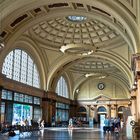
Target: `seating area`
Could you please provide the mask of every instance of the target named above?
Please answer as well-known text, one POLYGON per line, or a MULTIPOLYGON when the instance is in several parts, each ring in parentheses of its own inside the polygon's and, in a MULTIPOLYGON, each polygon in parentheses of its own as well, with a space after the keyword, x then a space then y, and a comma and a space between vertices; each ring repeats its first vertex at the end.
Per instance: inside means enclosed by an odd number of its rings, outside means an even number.
MULTIPOLYGON (((32 125, 21 125, 23 126, 19 125, 8 125, 8 123, 2 126, 4 127, 1 127, 1 132, 0 130, 1 135, 3 135, 12 136, 12 133, 18 132, 19 136, 23 136, 26 132, 26 135, 32 135, 30 134, 37 135, 38 135, 40 131, 41 127, 40 125, 39 127, 39 124, 34 122, 32 125)), ((13 134, 14 137, 15 134, 13 134)))
POLYGON ((39 134, 37 132, 41 131, 40 130, 39 126, 18 126, 19 134, 25 135, 24 134, 24 132, 27 132, 29 134, 39 134))

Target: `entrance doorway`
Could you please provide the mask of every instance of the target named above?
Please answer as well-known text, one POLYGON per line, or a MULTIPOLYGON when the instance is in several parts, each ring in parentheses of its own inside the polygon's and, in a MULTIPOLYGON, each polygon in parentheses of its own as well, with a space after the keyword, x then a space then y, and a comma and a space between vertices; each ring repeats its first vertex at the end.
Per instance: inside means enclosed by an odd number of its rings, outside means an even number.
POLYGON ((118 109, 118 118, 123 119, 123 111, 125 107, 124 106, 120 106, 118 109))
POLYGON ((100 114, 100 126, 104 126, 105 116, 105 114, 100 114))
POLYGON ((106 115, 107 114, 100 113, 102 114, 98 114, 98 122, 99 126, 104 126, 104 122, 106 115))
POLYGON ((100 106, 98 109, 98 123, 101 127, 102 126, 104 125, 104 121, 106 116, 107 111, 105 107, 104 106, 100 106))
POLYGON ((98 126, 99 126, 101 130, 103 130, 104 122, 106 115, 106 114, 101 113, 99 114, 98 115, 98 123, 99 121, 98 126))

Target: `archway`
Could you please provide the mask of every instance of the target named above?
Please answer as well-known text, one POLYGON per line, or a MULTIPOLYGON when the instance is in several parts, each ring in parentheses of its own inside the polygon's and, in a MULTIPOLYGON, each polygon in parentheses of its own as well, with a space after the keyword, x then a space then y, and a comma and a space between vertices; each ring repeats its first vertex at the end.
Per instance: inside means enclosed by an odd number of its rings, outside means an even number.
POLYGON ((120 106, 118 109, 118 118, 123 119, 123 110, 124 106, 120 106))
POLYGON ((84 123, 85 122, 87 122, 87 112, 86 108, 82 106, 83 107, 79 107, 77 113, 78 120, 79 120, 84 123))
POLYGON ((99 106, 97 111, 98 115, 98 124, 101 126, 105 125, 104 124, 104 122, 107 112, 106 108, 104 106, 100 106, 100 108, 99 106))

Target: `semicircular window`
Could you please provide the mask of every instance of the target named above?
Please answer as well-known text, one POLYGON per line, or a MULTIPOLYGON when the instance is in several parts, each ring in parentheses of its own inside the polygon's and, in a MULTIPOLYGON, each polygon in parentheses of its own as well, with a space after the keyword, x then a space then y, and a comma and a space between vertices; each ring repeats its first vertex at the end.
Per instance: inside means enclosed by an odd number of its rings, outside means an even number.
POLYGON ((118 112, 123 112, 124 106, 120 106, 118 109, 118 112))
POLYGON ((57 83, 56 92, 57 94, 64 97, 69 98, 68 87, 66 82, 64 78, 61 76, 58 81, 57 83))
POLYGON ((84 107, 80 107, 78 110, 78 112, 82 113, 85 112, 86 112, 86 108, 84 107))
POLYGON ((7 76, 6 77, 25 84, 35 87, 39 88, 40 86, 40 80, 38 71, 36 66, 34 62, 30 56, 24 51, 20 49, 16 49, 12 51, 6 56, 6 57, 3 64, 2 69, 2 73, 7 76))
POLYGON ((99 107, 98 110, 98 112, 106 112, 106 108, 104 107, 99 107))
POLYGON ((84 16, 80 16, 72 15, 65 18, 67 18, 67 19, 74 22, 79 22, 84 21, 88 18, 84 16))

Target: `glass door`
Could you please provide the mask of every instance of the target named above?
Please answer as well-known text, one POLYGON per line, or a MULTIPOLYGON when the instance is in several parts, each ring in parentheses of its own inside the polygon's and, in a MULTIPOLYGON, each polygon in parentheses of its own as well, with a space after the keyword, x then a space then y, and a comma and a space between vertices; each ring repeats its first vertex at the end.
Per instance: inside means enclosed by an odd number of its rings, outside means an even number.
POLYGON ((104 122, 105 118, 105 114, 100 114, 100 127, 103 131, 104 122))

